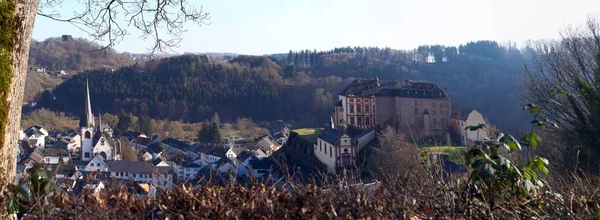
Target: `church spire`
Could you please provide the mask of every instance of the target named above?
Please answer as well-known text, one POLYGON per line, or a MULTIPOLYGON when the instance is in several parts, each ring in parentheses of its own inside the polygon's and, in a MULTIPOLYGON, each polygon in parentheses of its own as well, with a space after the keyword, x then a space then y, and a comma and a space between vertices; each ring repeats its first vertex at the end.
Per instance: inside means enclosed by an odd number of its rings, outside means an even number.
POLYGON ((91 108, 91 104, 89 90, 89 84, 87 78, 86 80, 86 110, 85 108, 86 114, 86 122, 85 126, 88 127, 95 127, 94 118, 91 108))

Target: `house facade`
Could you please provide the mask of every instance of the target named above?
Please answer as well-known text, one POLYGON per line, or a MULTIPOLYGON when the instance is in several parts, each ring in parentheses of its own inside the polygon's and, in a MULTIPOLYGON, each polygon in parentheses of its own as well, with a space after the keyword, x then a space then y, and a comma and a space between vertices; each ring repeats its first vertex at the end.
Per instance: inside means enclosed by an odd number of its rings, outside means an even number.
POLYGON ((337 169, 344 168, 351 169, 355 167, 358 160, 359 151, 363 149, 367 144, 375 138, 375 128, 367 129, 362 129, 352 126, 347 127, 349 128, 339 127, 336 129, 329 128, 322 131, 317 138, 317 142, 314 146, 314 154, 322 163, 326 165, 328 172, 335 173, 337 169))
POLYGON ((481 124, 486 124, 482 114, 477 111, 473 109, 454 109, 452 113, 452 127, 453 139, 458 143, 462 145, 471 145, 478 141, 483 141, 488 138, 486 131, 482 130, 476 131, 464 130, 470 126, 477 126, 481 124))

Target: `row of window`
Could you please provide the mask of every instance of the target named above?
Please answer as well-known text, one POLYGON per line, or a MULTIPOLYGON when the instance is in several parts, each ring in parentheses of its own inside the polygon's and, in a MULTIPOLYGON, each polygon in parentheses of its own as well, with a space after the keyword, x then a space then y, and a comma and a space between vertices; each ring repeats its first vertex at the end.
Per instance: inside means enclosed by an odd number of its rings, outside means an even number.
MULTIPOLYGON (((364 98, 364 103, 368 103, 367 104, 369 103, 369 99, 368 98, 364 98)), ((350 98, 349 101, 349 103, 353 103, 355 102, 353 98, 350 98)), ((356 102, 360 103, 362 99, 358 98, 357 97, 356 102)), ((375 102, 373 99, 373 103, 375 102)))
MULTIPOLYGON (((446 120, 444 119, 440 119, 440 124, 442 127, 446 126, 446 120)), ((433 118, 432 120, 432 124, 435 125, 439 124, 436 122, 438 122, 437 118, 433 118)), ((416 117, 415 118, 415 123, 418 124, 420 123, 420 120, 418 116, 416 117)))
POLYGON ((357 104, 355 109, 355 105, 353 104, 349 104, 349 112, 350 114, 354 114, 356 109, 356 113, 358 114, 362 114, 364 110, 365 115, 366 114, 370 114, 370 109, 371 109, 373 114, 375 113, 375 106, 373 103, 372 108, 370 108, 369 107, 367 103, 364 108, 363 110, 363 107, 361 104, 357 104))
POLYGON ((355 121, 355 117, 350 117, 350 123, 351 125, 364 126, 371 126, 371 118, 369 117, 365 117, 364 124, 363 123, 362 117, 358 117, 355 121))
MULTIPOLYGON (((320 140, 318 142, 319 147, 319 151, 323 151, 323 147, 325 150, 325 154, 327 154, 327 146, 324 141, 320 140)), ((331 158, 332 156, 332 146, 329 146, 329 154, 331 158)))
MULTIPOLYGON (((133 178, 138 178, 139 175, 139 178, 150 178, 151 176, 151 174, 132 174, 133 178)), ((123 172, 116 172, 116 176, 119 177, 125 177, 129 176, 129 173, 123 172)))
MULTIPOLYGON (((442 102, 443 103, 439 103, 437 106, 439 106, 439 108, 449 107, 444 103, 442 102)), ((414 106, 419 106, 419 102, 416 100, 414 100, 414 106)), ((436 108, 436 104, 435 102, 432 102, 431 105, 432 108, 436 108)))

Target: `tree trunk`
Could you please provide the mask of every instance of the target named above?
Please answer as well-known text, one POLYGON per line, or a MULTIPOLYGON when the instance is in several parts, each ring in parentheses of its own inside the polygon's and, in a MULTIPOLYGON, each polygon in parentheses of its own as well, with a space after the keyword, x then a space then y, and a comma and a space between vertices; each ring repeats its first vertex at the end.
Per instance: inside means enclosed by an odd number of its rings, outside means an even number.
MULTIPOLYGON (((0 186, 6 186, 15 182, 16 167, 16 149, 19 132, 23 94, 28 62, 29 50, 31 41, 34 22, 39 4, 39 0, 0 0, 0 43, 0 154, 0 186)), ((7 219, 2 217, 5 210, 3 206, 0 210, 0 219, 7 219)), ((0 191, 0 197, 4 193, 0 191)))

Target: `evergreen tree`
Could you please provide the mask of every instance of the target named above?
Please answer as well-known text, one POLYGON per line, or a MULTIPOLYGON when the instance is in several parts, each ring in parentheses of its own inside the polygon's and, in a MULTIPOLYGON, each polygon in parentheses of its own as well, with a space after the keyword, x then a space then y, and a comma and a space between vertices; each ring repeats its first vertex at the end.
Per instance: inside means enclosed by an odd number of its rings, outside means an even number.
POLYGON ((201 128, 198 133, 198 142, 203 143, 211 143, 212 141, 212 136, 214 136, 210 133, 212 133, 211 124, 208 120, 205 120, 201 128))
POLYGON ((143 112, 141 116, 140 116, 138 120, 140 131, 148 136, 151 136, 153 132, 152 126, 151 123, 151 119, 148 115, 147 112, 143 112))
POLYGON ((121 109, 118 115, 119 120, 115 129, 115 130, 117 133, 118 134, 122 134, 127 131, 130 128, 132 121, 131 115, 128 113, 123 109, 121 109))
POLYGON ((219 115, 216 111, 213 115, 212 120, 212 122, 217 124, 219 126, 221 125, 220 118, 219 119, 219 115))
POLYGON ((293 61, 293 54, 292 50, 290 50, 287 57, 287 65, 291 65, 293 61))
POLYGON ((216 122, 213 122, 210 129, 211 130, 210 132, 213 145, 214 144, 220 145, 223 144, 222 138, 221 136, 219 127, 216 122))

